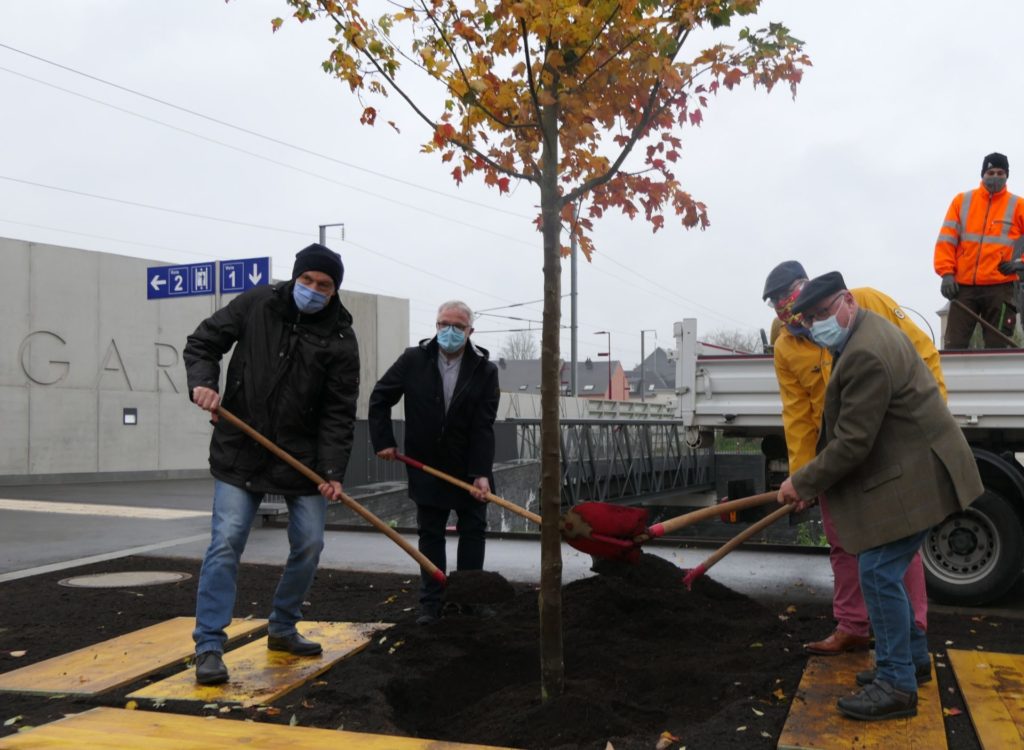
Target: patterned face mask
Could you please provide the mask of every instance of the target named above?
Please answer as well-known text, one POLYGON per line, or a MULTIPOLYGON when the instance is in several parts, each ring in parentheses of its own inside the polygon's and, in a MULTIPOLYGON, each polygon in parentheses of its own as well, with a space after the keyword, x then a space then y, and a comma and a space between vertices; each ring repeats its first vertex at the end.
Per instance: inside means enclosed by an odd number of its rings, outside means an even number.
POLYGON ((792 309, 803 287, 805 282, 799 282, 790 293, 788 296, 778 302, 775 306, 775 311, 780 321, 786 325, 789 329, 795 333, 810 332, 803 314, 797 314, 793 313, 792 309))

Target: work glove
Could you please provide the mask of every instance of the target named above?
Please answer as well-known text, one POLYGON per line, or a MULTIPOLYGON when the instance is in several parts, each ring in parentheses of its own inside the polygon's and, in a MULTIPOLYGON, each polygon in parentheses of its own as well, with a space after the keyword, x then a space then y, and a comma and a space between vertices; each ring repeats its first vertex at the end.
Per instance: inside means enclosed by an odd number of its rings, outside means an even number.
POLYGON ((959 287, 955 279, 954 274, 948 274, 943 276, 940 290, 942 295, 946 298, 951 300, 955 299, 959 291, 959 287))
POLYGON ((998 264, 998 269, 1002 274, 1007 275, 1024 272, 1024 263, 1020 260, 1012 260, 1010 261, 1004 261, 998 264))

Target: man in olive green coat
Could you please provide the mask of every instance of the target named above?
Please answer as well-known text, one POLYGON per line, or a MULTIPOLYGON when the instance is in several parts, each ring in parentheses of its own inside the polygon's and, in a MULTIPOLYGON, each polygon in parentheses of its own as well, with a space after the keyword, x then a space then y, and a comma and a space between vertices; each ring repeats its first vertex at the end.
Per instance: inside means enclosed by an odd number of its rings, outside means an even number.
POLYGON ((925 633, 915 626, 913 612, 901 579, 931 526, 967 506, 982 494, 983 488, 970 448, 948 409, 934 379, 907 337, 889 322, 859 307, 837 271, 807 282, 793 309, 805 315, 813 340, 833 352, 833 371, 826 392, 817 457, 782 483, 778 501, 800 507, 825 493, 838 535, 846 550, 857 555, 861 586, 876 639, 876 669, 856 676, 861 692, 838 700, 839 711, 852 718, 874 720, 916 715, 917 684, 931 679, 931 666, 925 633))

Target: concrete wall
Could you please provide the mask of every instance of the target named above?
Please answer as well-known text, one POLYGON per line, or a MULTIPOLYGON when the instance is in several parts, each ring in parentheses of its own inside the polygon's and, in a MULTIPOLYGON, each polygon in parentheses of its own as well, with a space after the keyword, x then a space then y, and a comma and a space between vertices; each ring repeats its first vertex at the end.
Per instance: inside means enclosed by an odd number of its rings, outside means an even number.
MULTIPOLYGON (((157 472, 168 476, 206 469, 210 427, 204 414, 188 403, 182 351, 187 335, 220 304, 226 304, 232 297, 203 296, 158 300, 146 299, 146 271, 155 261, 0 238, 3 272, 0 279, 0 389, 0 479, 10 482, 44 476, 116 472, 157 472), (138 424, 124 425, 123 410, 137 408, 138 424)), ((408 301, 342 290, 341 299, 353 315, 361 354, 361 385, 357 416, 365 419, 368 395, 374 383, 404 348, 409 336, 408 301)))

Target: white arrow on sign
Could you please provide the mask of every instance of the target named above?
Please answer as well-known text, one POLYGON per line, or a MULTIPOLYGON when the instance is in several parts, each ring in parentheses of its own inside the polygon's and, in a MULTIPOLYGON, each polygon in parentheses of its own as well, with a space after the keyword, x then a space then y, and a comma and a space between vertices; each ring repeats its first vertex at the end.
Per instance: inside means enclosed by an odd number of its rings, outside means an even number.
POLYGON ((166 279, 161 278, 158 274, 152 277, 150 284, 154 291, 159 291, 161 286, 167 283, 166 279))
POLYGON ((249 274, 248 278, 252 284, 257 285, 262 278, 262 275, 259 271, 258 265, 254 263, 252 272, 249 274))

